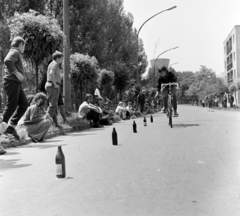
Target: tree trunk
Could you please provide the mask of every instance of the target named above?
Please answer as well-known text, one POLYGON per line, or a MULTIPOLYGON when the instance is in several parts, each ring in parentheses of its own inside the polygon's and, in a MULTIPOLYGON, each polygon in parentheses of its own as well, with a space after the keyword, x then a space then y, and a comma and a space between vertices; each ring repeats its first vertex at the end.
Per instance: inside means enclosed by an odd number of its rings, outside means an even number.
POLYGON ((120 90, 119 94, 120 92, 120 101, 122 101, 122 90, 120 90))
POLYGON ((2 50, 0 55, 1 57, 0 63, 0 67, 1 79, 2 83, 1 83, 2 85, 0 90, 1 98, 2 96, 1 101, 0 108, 2 111, 5 107, 6 103, 6 93, 3 86, 3 78, 5 74, 4 68, 4 64, 2 64, 4 61, 3 54, 2 50))
POLYGON ((36 74, 36 81, 35 85, 36 89, 36 94, 38 91, 38 62, 35 62, 36 69, 35 73, 36 71, 35 76, 36 74))
POLYGON ((83 99, 83 88, 81 83, 80 88, 80 103, 82 103, 83 99))

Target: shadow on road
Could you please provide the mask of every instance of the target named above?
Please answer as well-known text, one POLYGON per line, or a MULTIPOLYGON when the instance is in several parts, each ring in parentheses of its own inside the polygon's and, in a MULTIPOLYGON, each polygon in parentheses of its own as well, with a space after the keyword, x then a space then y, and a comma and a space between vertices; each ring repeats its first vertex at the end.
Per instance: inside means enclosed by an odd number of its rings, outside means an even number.
POLYGON ((55 145, 48 145, 44 143, 40 144, 31 143, 31 144, 24 146, 20 147, 23 148, 37 148, 42 149, 51 148, 55 148, 59 145, 61 146, 65 146, 68 144, 62 144, 58 143, 58 142, 57 140, 55 145))
POLYGON ((93 135, 97 133, 90 133, 86 134, 85 132, 85 134, 79 133, 77 134, 70 134, 67 136, 80 136, 89 135, 93 135))
POLYGON ((33 165, 31 164, 16 164, 19 160, 20 162, 20 159, 4 160, 0 159, 0 169, 6 169, 17 168, 21 168, 29 166, 33 165))
POLYGON ((50 139, 48 140, 46 140, 42 143, 47 143, 56 142, 60 142, 65 140, 50 139))
POLYGON ((8 152, 3 156, 16 155, 21 153, 15 152, 8 152))
POLYGON ((198 124, 173 124, 173 128, 184 128, 188 127, 201 126, 198 124))

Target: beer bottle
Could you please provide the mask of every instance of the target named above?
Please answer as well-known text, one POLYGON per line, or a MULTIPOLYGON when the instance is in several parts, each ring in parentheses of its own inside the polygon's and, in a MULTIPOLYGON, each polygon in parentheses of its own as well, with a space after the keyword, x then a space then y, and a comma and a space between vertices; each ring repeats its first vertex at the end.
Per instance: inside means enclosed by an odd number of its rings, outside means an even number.
POLYGON ((150 120, 151 118, 151 122, 153 122, 153 116, 151 114, 150 120))
POLYGON ((133 133, 137 133, 137 126, 134 120, 133 122, 133 133))
POLYGON ((56 176, 58 178, 65 178, 66 176, 65 161, 65 159, 61 146, 58 146, 58 149, 55 161, 56 161, 56 169, 57 167, 56 176))
POLYGON ((112 135, 112 145, 118 145, 117 133, 115 129, 116 128, 113 128, 112 135))
POLYGON ((145 117, 144 118, 143 123, 144 121, 144 126, 147 126, 147 121, 145 117))

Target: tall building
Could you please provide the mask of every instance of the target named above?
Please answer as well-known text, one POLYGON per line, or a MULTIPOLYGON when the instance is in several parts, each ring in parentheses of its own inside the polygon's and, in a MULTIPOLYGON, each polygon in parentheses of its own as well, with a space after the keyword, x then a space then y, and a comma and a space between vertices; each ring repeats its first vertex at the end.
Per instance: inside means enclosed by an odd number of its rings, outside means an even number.
MULTIPOLYGON (((224 42, 224 77, 225 83, 229 86, 234 82, 235 82, 240 79, 240 25, 236 25, 229 34, 224 42)), ((238 90, 234 96, 235 100, 234 104, 238 105, 239 107, 240 103, 240 91, 238 90)))

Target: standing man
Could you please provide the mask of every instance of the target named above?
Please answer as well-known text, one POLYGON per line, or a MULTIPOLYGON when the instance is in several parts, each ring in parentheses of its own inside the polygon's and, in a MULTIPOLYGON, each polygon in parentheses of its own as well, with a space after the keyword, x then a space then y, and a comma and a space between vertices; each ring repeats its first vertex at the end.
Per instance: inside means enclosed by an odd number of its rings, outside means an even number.
POLYGON ((138 104, 140 107, 140 112, 143 113, 144 111, 145 97, 145 92, 142 90, 140 90, 138 97, 137 95, 137 100, 138 104))
POLYGON ((227 108, 227 94, 225 92, 223 99, 223 104, 224 108, 227 108))
POLYGON ((234 98, 232 94, 229 95, 229 101, 231 109, 233 107, 234 99, 234 98))
POLYGON ((58 100, 60 91, 61 83, 61 76, 59 68, 59 64, 61 64, 63 60, 63 55, 61 52, 57 51, 55 51, 55 52, 52 56, 53 61, 49 64, 47 72, 47 81, 45 85, 45 87, 49 101, 49 106, 47 111, 49 114, 52 119, 57 113, 56 114, 58 104, 58 100))
POLYGON ((24 69, 22 59, 22 55, 25 49, 26 42, 23 38, 18 36, 13 39, 11 44, 11 48, 4 60, 5 68, 6 70, 4 78, 4 88, 6 92, 7 102, 6 106, 3 113, 3 121, 8 123, 8 127, 5 133, 13 136, 19 140, 19 136, 16 131, 15 128, 21 118, 24 114, 28 107, 28 102, 25 93, 22 88, 22 83, 24 79, 24 69))

